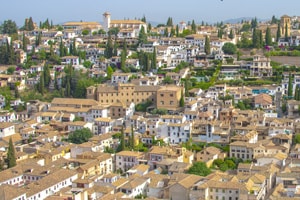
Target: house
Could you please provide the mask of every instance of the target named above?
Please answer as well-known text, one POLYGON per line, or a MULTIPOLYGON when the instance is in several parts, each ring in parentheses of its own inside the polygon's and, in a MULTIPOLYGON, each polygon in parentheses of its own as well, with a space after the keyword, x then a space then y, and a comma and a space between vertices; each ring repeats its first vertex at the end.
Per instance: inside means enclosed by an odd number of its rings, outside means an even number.
POLYGON ((138 164, 140 165, 133 166, 131 169, 127 170, 126 174, 131 175, 137 174, 141 176, 142 176, 146 175, 149 171, 150 167, 149 165, 142 164, 138 164))
POLYGON ((195 154, 195 161, 198 162, 205 162, 208 168, 209 167, 213 164, 213 162, 214 160, 219 159, 224 159, 226 157, 226 153, 221 151, 221 150, 215 147, 211 146, 205 148, 199 152, 195 154))
POLYGON ((26 185, 25 190, 26 188, 26 193, 27 199, 44 199, 49 196, 59 191, 64 188, 72 185, 72 182, 78 178, 78 173, 73 170, 61 169, 35 182, 29 183, 31 184, 26 185))
POLYGON ((104 134, 109 132, 112 131, 112 127, 114 126, 115 122, 115 120, 108 117, 107 118, 101 117, 97 118, 94 121, 93 129, 93 133, 96 135, 104 134))
POLYGON ((264 57, 265 56, 255 55, 253 58, 253 63, 251 67, 250 68, 250 76, 259 77, 268 77, 272 76, 272 69, 271 62, 270 58, 264 57))
POLYGON ((0 138, 2 138, 10 136, 15 134, 15 125, 13 123, 9 122, 1 122, 0 125, 0 138))
POLYGON ((168 198, 173 200, 177 200, 190 199, 189 197, 190 191, 197 182, 201 181, 202 177, 201 176, 184 174, 175 174, 171 176, 169 184, 168 198), (170 183, 171 181, 171 185, 170 183))
POLYGON ((145 177, 135 177, 137 178, 133 178, 123 185, 121 186, 119 190, 123 193, 125 193, 129 198, 133 198, 139 195, 146 195, 148 188, 149 182, 150 184, 150 179, 145 177))
POLYGON ((77 130, 80 130, 84 128, 88 128, 88 129, 92 130, 92 128, 93 124, 89 122, 77 121, 73 121, 75 122, 67 122, 68 126, 67 129, 69 132, 73 132, 77 130))
POLYGON ((159 89, 158 90, 156 96, 156 105, 157 109, 165 109, 173 111, 178 110, 180 105, 180 100, 182 97, 182 88, 177 86, 165 86, 159 89))
POLYGON ((142 160, 144 156, 144 154, 140 152, 130 151, 123 151, 116 153, 116 170, 120 170, 123 172, 124 172, 137 165, 140 164, 140 160, 142 160))
POLYGON ((61 64, 68 65, 77 65, 81 64, 79 62, 79 57, 77 56, 65 56, 61 58, 61 64))
POLYGON ((271 109, 273 104, 272 97, 270 95, 266 94, 259 94, 254 97, 254 107, 257 108, 261 108, 265 110, 266 109, 271 109))
POLYGON ((114 72, 111 77, 111 83, 113 84, 124 83, 128 83, 130 78, 133 75, 130 73, 124 73, 114 72))
POLYGON ((15 122, 13 121, 17 120, 16 116, 14 112, 4 111, 0 111, 0 122, 15 122))

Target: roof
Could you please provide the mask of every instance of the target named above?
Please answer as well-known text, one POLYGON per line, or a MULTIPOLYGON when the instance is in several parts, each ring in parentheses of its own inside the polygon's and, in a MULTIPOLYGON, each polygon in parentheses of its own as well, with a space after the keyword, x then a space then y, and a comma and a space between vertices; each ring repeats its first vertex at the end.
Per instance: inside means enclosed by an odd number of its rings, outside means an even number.
POLYGON ((0 129, 8 128, 9 127, 14 126, 14 124, 10 122, 1 122, 0 125, 0 129))
POLYGON ((114 24, 145 24, 145 22, 138 20, 111 20, 111 22, 109 23, 114 24))
POLYGON ((144 154, 140 152, 130 151, 122 151, 120 152, 119 152, 115 155, 120 156, 128 156, 135 157, 139 157, 143 155, 144 154))
POLYGON ((0 199, 6 200, 13 199, 14 199, 21 196, 22 195, 26 194, 26 191, 22 188, 18 188, 14 186, 10 185, 7 185, 5 184, 0 186, 0 199))
POLYGON ((51 104, 66 105, 70 106, 72 105, 75 106, 73 105, 78 105, 91 106, 89 107, 93 106, 96 106, 100 103, 92 99, 84 99, 68 98, 54 98, 51 103, 51 104))
POLYGON ((266 94, 262 93, 264 94, 260 94, 254 97, 254 100, 255 104, 259 104, 266 105, 272 104, 272 97, 270 95, 266 94))

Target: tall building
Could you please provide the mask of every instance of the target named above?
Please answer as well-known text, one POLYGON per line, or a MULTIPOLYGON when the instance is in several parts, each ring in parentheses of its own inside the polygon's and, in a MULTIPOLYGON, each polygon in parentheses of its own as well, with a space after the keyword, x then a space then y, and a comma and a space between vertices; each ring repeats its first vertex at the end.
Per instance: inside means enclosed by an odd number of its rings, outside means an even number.
POLYGON ((287 30, 287 36, 290 36, 291 24, 291 17, 287 16, 288 15, 283 15, 281 18, 280 24, 281 32, 281 36, 284 37, 286 36, 286 28, 287 30))

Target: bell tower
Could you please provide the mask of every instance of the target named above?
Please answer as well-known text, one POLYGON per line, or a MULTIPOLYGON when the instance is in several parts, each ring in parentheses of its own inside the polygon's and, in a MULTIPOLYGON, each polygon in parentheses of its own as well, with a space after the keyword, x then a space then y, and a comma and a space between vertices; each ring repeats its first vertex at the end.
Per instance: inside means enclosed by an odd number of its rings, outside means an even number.
POLYGON ((106 11, 103 15, 103 23, 104 21, 103 27, 104 31, 108 32, 107 31, 109 30, 110 26, 111 18, 111 14, 107 12, 106 11))

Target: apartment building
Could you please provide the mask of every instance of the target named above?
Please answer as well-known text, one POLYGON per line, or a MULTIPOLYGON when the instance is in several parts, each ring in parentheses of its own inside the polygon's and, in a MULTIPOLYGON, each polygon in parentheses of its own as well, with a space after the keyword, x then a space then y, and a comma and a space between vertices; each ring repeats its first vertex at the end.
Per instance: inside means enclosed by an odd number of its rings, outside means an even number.
POLYGON ((165 86, 158 89, 156 96, 157 102, 156 100, 156 105, 157 109, 165 109, 173 111, 179 109, 180 105, 180 100, 183 93, 183 88, 176 86, 165 86))

